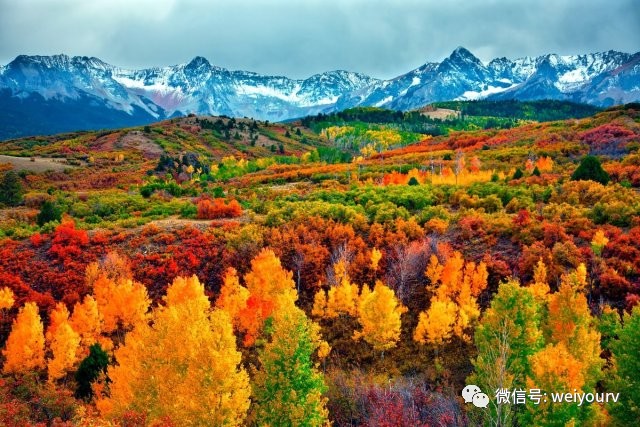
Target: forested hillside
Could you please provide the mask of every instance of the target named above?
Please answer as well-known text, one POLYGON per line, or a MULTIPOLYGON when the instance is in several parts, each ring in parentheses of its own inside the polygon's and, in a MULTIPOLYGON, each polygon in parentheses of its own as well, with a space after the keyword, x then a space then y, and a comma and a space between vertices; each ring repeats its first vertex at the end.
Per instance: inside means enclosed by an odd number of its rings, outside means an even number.
POLYGON ((551 103, 502 104, 473 102, 437 105, 462 114, 440 120, 420 111, 403 113, 365 107, 283 123, 200 116, 173 119, 143 127, 20 139, 0 142, 0 424, 10 426, 44 425, 121 426, 244 425, 428 426, 497 425, 633 425, 639 417, 640 244, 640 109, 634 104, 597 112, 581 106, 551 103), (569 393, 620 393, 616 402, 556 402, 497 404, 497 389, 569 393), (473 383, 490 396, 486 410, 465 402, 459 391, 473 383))

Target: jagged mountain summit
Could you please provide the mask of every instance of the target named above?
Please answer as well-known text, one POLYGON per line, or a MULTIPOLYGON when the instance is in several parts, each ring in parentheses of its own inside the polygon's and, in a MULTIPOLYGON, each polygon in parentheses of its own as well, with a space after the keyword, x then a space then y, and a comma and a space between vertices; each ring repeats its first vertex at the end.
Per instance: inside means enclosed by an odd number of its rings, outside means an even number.
POLYGON ((553 54, 515 59, 499 58, 485 64, 462 46, 440 63, 431 62, 396 78, 383 80, 348 71, 332 71, 297 80, 281 76, 267 76, 245 71, 233 71, 212 65, 205 58, 197 57, 187 63, 168 67, 128 70, 108 64, 97 58, 60 56, 19 56, 5 66, 0 66, 0 139, 36 134, 49 134, 65 131, 138 125, 189 113, 249 117, 264 120, 278 121, 357 106, 375 106, 401 110, 418 108, 432 102, 449 100, 496 99, 536 100, 541 99, 568 100, 606 106, 640 100, 640 53, 630 54, 613 51, 575 56, 561 56, 553 54))

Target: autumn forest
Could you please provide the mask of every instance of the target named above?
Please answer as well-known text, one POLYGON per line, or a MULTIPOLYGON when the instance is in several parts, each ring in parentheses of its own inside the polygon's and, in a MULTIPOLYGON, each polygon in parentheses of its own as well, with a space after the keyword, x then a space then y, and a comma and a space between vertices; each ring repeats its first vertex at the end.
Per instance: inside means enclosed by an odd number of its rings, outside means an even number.
POLYGON ((631 426, 640 419, 640 104, 629 104, 604 110, 566 102, 474 101, 441 103, 408 113, 368 107, 277 123, 240 118, 189 115, 139 127, 31 137, 0 142, 0 425, 7 426, 487 426, 631 426), (619 395, 616 400, 586 402, 518 399, 515 393, 499 404, 498 391, 619 395), (473 383, 490 397, 486 409, 464 401, 460 390, 473 383))

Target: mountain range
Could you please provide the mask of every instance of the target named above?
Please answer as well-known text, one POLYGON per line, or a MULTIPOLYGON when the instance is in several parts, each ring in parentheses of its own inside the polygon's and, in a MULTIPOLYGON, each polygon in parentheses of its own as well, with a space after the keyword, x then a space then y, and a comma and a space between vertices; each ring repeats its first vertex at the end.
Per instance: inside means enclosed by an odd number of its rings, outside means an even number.
POLYGON ((233 71, 212 65, 204 57, 197 57, 187 63, 168 67, 130 70, 108 64, 97 58, 61 55, 47 56, 20 55, 7 65, 0 67, 0 139, 39 134, 49 134, 73 130, 106 128, 139 125, 186 114, 221 115, 279 121, 358 106, 372 106, 400 110, 411 110, 433 102, 450 100, 501 99, 533 100, 554 99, 608 106, 640 100, 640 52, 631 54, 613 51, 571 56, 547 55, 514 59, 500 58, 484 63, 462 46, 441 62, 430 62, 393 79, 381 80, 359 73, 339 70, 317 74, 301 81, 281 76, 268 76, 246 71, 233 71))

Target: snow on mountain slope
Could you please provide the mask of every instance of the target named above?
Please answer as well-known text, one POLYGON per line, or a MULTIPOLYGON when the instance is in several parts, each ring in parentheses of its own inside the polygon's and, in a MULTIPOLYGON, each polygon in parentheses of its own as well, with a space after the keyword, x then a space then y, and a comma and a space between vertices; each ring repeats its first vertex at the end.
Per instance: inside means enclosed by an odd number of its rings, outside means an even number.
MULTIPOLYGON (((389 80, 380 80, 362 74, 341 70, 317 74, 301 81, 281 76, 266 76, 246 71, 232 71, 212 65, 204 57, 196 57, 187 63, 172 66, 130 70, 110 65, 96 58, 60 56, 20 56, 5 66, 0 66, 0 112, 10 111, 16 123, 10 136, 23 135, 33 132, 26 123, 21 131, 20 122, 31 123, 36 115, 46 121, 47 109, 61 113, 57 120, 68 121, 66 130, 99 128, 125 122, 142 124, 165 118, 189 113, 253 117, 258 119, 277 121, 358 106, 376 106, 401 110, 418 108, 435 101, 483 99, 563 99, 608 106, 619 103, 640 100, 640 56, 612 51, 584 55, 562 56, 553 54, 515 59, 497 58, 485 64, 465 48, 459 47, 440 63, 429 62, 405 74, 389 80), (64 117, 65 106, 77 117, 64 117)), ((57 130, 63 122, 51 126, 57 130)), ((0 128, 0 139, 6 136, 0 128)))

